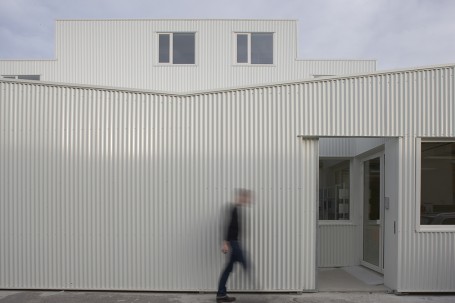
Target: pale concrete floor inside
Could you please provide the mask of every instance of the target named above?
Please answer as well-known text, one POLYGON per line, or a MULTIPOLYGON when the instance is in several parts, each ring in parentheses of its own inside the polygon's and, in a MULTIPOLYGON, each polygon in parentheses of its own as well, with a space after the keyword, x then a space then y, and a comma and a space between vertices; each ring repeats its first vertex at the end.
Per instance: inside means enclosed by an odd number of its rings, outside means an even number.
POLYGON ((329 268, 318 268, 317 285, 318 290, 322 292, 386 292, 390 290, 384 286, 383 277, 382 275, 362 266, 350 266, 352 267, 329 268))

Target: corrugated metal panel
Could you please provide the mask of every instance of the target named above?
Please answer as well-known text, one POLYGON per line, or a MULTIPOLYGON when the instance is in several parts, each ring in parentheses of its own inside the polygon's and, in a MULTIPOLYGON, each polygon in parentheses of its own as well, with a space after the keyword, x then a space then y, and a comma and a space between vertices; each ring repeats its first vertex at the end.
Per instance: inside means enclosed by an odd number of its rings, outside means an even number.
POLYGON ((0 77, 4 75, 40 75, 40 81, 50 81, 55 80, 57 76, 62 74, 58 72, 58 61, 54 60, 0 60, 0 77))
POLYGON ((319 224, 318 247, 318 267, 330 267, 349 266, 358 265, 360 260, 358 246, 358 240, 359 234, 357 225, 337 224, 319 224))
POLYGON ((251 210, 254 237, 250 246, 265 289, 314 289, 314 237, 317 170, 316 144, 299 142, 296 135, 400 137, 398 204, 398 291, 442 291, 455 289, 454 252, 455 232, 416 232, 415 171, 415 137, 455 137, 454 66, 440 66, 386 73, 182 96, 169 96, 32 84, 2 80, 0 106, 1 148, 1 207, 2 223, 1 285, 44 288, 53 285, 88 288, 99 284, 114 288, 163 289, 213 289, 222 259, 217 253, 217 225, 212 220, 231 189, 240 185, 256 190, 258 203, 251 210), (198 272, 199 280, 187 272, 198 272))
POLYGON ((375 60, 296 60, 297 48, 297 23, 293 20, 105 20, 57 21, 56 36, 56 61, 0 61, 0 74, 41 74, 44 81, 123 87, 175 92, 183 92, 225 88, 275 82, 293 81, 309 78, 314 74, 337 75, 371 72, 375 70, 375 60), (242 66, 234 65, 234 32, 275 32, 275 64, 271 66, 242 66), (157 32, 174 32, 177 31, 196 31, 196 65, 180 65, 168 66, 158 65, 157 52, 157 32))
MULTIPOLYGON (((239 186, 250 188, 256 193, 256 204, 247 211, 250 217, 246 228, 250 231, 245 244, 256 266, 260 288, 254 288, 241 277, 232 278, 234 289, 277 290, 315 290, 315 209, 318 148, 315 140, 300 140, 294 135, 282 136, 295 130, 294 123, 285 123, 285 116, 270 119, 281 105, 271 90, 260 98, 249 99, 250 93, 223 93, 183 98, 150 94, 5 82, 0 83, 0 288, 114 289, 139 290, 214 290, 225 258, 220 253, 220 210, 231 195, 231 190, 239 186)), ((288 110, 294 107, 287 98, 288 110)))
POLYGON ((316 205, 318 200, 318 176, 319 166, 318 162, 319 146, 318 141, 314 140, 303 140, 303 144, 304 148, 303 153, 303 157, 304 161, 300 167, 304 170, 302 182, 304 192, 305 190, 303 203, 306 204, 305 209, 306 213, 304 217, 307 222, 305 223, 302 240, 300 243, 302 251, 307 254, 303 259, 302 265, 301 269, 306 268, 300 274, 304 282, 304 290, 316 290, 316 253, 317 249, 316 244, 316 227, 317 209, 316 205))
POLYGON ((301 112, 305 114, 306 119, 302 122, 301 135, 306 136, 326 136, 391 137, 409 135, 426 136, 430 137, 437 136, 451 137, 455 134, 455 122, 452 118, 454 114, 453 97, 453 66, 442 67, 426 68, 399 72, 378 73, 370 75, 305 82, 293 88, 298 92, 296 96, 299 100, 309 100, 313 102, 305 102, 301 112))

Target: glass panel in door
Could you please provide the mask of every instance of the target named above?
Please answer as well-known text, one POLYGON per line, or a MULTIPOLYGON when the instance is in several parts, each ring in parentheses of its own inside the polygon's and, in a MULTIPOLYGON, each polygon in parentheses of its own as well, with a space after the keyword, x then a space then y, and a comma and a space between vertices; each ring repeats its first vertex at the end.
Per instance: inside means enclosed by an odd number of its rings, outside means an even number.
POLYGON ((380 255, 381 245, 381 210, 380 206, 381 196, 381 164, 380 157, 379 157, 364 161, 364 198, 363 243, 363 261, 364 261, 379 268, 381 267, 380 261, 381 257, 380 255))

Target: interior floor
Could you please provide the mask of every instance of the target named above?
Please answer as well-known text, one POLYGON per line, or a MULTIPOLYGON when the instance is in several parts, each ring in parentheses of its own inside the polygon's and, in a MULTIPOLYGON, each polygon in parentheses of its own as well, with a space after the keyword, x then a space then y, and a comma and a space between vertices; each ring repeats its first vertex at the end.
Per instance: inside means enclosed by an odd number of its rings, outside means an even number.
POLYGON ((346 291, 350 292, 354 291, 379 292, 384 292, 389 290, 384 284, 382 275, 362 266, 353 266, 349 267, 329 268, 318 268, 318 291, 334 291, 341 292, 346 291))

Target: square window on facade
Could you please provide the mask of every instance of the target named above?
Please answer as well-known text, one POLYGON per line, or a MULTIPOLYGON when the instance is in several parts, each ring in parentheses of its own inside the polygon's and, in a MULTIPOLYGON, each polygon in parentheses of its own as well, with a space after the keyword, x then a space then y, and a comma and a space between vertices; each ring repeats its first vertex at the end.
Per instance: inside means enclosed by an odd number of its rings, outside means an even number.
POLYGON ((319 220, 350 220, 350 160, 342 159, 320 159, 319 164, 319 220))
POLYGON ((273 33, 236 33, 236 63, 241 64, 273 64, 273 33))
POLYGON ((177 64, 195 64, 195 33, 160 33, 158 41, 159 46, 158 63, 177 64))
POLYGON ((422 142, 421 147, 421 179, 420 181, 421 225, 455 225, 455 142, 422 142))

